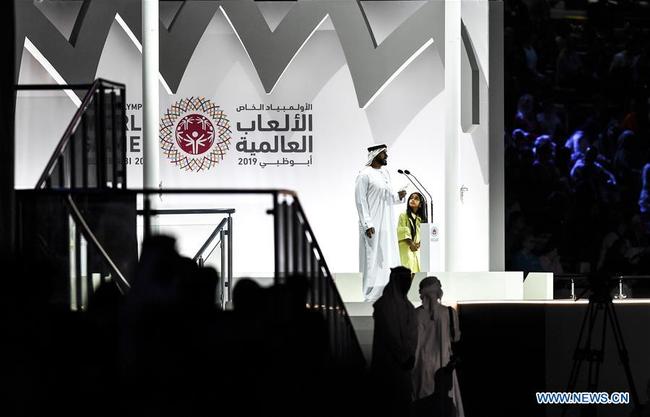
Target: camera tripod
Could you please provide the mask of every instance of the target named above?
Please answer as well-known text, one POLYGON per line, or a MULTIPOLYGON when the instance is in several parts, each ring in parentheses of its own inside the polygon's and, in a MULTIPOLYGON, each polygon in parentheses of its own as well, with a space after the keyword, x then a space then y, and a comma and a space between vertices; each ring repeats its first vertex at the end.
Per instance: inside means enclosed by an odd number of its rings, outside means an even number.
MULTIPOLYGON (((640 406, 639 398, 634 383, 629 363, 629 357, 610 292, 609 278, 603 276, 589 277, 589 287, 576 299, 580 299, 590 288, 592 292, 589 298, 588 306, 583 319, 573 357, 573 363, 566 392, 574 392, 576 387, 582 363, 587 361, 588 367, 588 373, 587 390, 593 392, 597 391, 600 369, 604 358, 606 338, 608 323, 611 325, 619 359, 623 367, 628 384, 631 400, 637 410, 640 406), (600 340, 595 340, 594 333, 596 326, 600 327, 600 340)), ((596 416, 596 405, 589 405, 580 409, 580 416, 585 417, 596 416)), ((569 404, 564 404, 561 416, 565 416, 568 410, 569 404)))

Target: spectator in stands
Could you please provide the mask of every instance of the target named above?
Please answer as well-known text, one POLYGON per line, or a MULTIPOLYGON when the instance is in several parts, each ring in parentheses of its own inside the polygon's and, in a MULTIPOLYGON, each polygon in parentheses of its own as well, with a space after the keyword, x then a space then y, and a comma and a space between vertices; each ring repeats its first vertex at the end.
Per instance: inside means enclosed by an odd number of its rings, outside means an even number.
POLYGON ((621 189, 622 198, 625 204, 638 201, 638 194, 641 184, 641 151, 635 134, 630 130, 624 130, 619 137, 617 150, 615 154, 613 163, 614 173, 619 182, 621 189))
POLYGON ((522 35, 522 47, 525 59, 528 76, 533 86, 538 85, 545 80, 544 75, 539 71, 538 66, 539 57, 536 49, 534 45, 534 34, 529 30, 522 35))
POLYGON ((569 138, 565 143, 565 148, 569 149, 571 153, 571 163, 574 164, 578 160, 584 157, 585 152, 589 146, 589 142, 586 133, 582 130, 576 130, 569 138))
POLYGON ((633 72, 635 91, 640 92, 645 92, 646 97, 650 89, 650 47, 646 45, 641 49, 641 53, 637 56, 633 65, 633 72))
POLYGON ((551 204, 551 199, 555 198, 557 193, 563 193, 564 189, 561 179, 560 173, 555 163, 555 144, 548 135, 543 135, 538 137, 535 141, 534 149, 535 159, 531 168, 530 180, 534 182, 535 186, 532 191, 534 197, 532 202, 539 210, 551 204))
POLYGON ((643 222, 647 224, 650 220, 650 163, 646 163, 643 168, 642 175, 642 186, 640 194, 638 203, 641 216, 643 222))
POLYGON ((418 339, 413 377, 414 397, 414 413, 415 417, 426 416, 463 417, 464 413, 460 390, 455 370, 456 361, 453 356, 452 343, 460 341, 460 328, 456 310, 441 303, 443 292, 440 281, 436 276, 425 277, 420 283, 419 290, 422 305, 416 309, 418 339))
MULTIPOLYGON (((528 228, 535 230, 535 234, 551 233, 565 270, 577 272, 580 268, 595 269, 605 261, 605 250, 609 250, 613 242, 607 232, 618 230, 614 223, 602 228, 602 219, 614 219, 613 212, 622 213, 623 220, 640 213, 643 235, 650 235, 650 215, 645 215, 650 207, 642 176, 643 164, 650 160, 650 50, 645 41, 647 29, 623 17, 623 29, 613 29, 611 23, 621 11, 614 5, 591 5, 584 22, 578 23, 556 16, 547 22, 546 6, 532 2, 506 1, 504 40, 508 60, 504 70, 506 101, 511 114, 506 120, 506 129, 512 132, 506 151, 505 200, 509 211, 520 210, 528 228), (539 134, 548 135, 555 144, 555 149, 544 139, 535 140, 533 161, 528 138, 536 138, 539 134), (534 98, 543 98, 541 111, 537 111, 533 121, 528 113, 535 110, 534 98), (596 149, 594 162, 585 154, 590 146, 596 149), (545 79, 555 79, 557 88, 551 89, 545 79), (565 143, 563 128, 573 133, 565 143), (560 116, 551 108, 555 107, 564 109, 560 116), (537 78, 536 71, 546 75, 537 78), (565 89, 576 90, 567 95, 565 89)), ((507 263, 510 267, 522 244, 521 233, 507 230, 507 263)), ((628 241, 630 249, 625 251, 630 267, 641 273, 650 259, 629 256, 640 243, 628 241)), ((543 256, 545 245, 533 248, 533 254, 543 256)), ((616 264, 615 251, 610 251, 609 266, 616 264)), ((623 228, 629 230, 624 221, 618 219, 623 228)))
POLYGON ((558 115, 553 102, 549 99, 543 101, 542 107, 542 111, 537 114, 536 118, 540 133, 548 135, 554 138, 562 131, 562 121, 558 115))
POLYGON ((608 163, 612 163, 617 147, 617 140, 621 132, 620 128, 620 124, 618 120, 614 118, 611 118, 608 123, 605 131, 599 134, 594 145, 598 150, 599 154, 603 156, 607 161, 608 163))
POLYGON ((630 100, 631 111, 625 115, 622 124, 622 129, 628 129, 638 135, 645 132, 648 127, 648 102, 649 98, 646 96, 637 96, 630 100))
POLYGON ((563 274, 564 272, 557 246, 552 241, 548 241, 544 246, 541 251, 539 258, 540 268, 541 266, 541 271, 548 272, 552 272, 555 274, 563 274))
POLYGON ((534 97, 530 94, 524 94, 519 99, 517 107, 517 112, 515 118, 515 127, 522 129, 527 133, 531 134, 537 131, 537 123, 534 111, 534 97))
POLYGON ((537 244, 537 239, 530 230, 521 243, 521 247, 515 254, 512 259, 512 269, 518 271, 524 271, 525 273, 532 272, 538 272, 543 270, 540 261, 539 257, 536 252, 537 244))
POLYGON ((556 86, 564 88, 573 88, 580 87, 586 83, 584 70, 581 58, 577 53, 574 45, 575 41, 570 37, 565 38, 558 35, 556 41, 559 52, 556 63, 556 86))
POLYGON ((407 268, 400 266, 391 269, 390 279, 381 296, 375 303, 373 317, 375 322, 373 339, 371 372, 376 384, 376 397, 374 401, 380 415, 399 417, 409 415, 412 396, 411 371, 414 365, 417 340, 417 327, 414 308, 407 296, 412 280, 411 271, 407 268))
POLYGON ((616 178, 597 161, 598 151, 593 147, 589 147, 582 158, 578 159, 575 163, 570 173, 578 198, 582 198, 595 203, 612 202, 614 198, 612 190, 616 183, 616 178))

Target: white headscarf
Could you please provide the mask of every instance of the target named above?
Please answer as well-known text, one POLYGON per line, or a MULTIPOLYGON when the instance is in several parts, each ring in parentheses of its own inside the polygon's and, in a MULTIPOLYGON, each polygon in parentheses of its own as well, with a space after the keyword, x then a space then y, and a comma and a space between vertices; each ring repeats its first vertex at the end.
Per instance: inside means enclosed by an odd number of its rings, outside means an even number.
POLYGON ((381 147, 383 148, 379 148, 372 151, 369 151, 368 155, 368 159, 366 164, 364 165, 368 166, 371 165, 371 164, 373 161, 379 154, 387 149, 387 147, 381 147))
POLYGON ((440 281, 435 277, 427 277, 421 283, 419 291, 423 307, 430 315, 431 320, 436 320, 436 305, 439 304, 443 294, 440 281))

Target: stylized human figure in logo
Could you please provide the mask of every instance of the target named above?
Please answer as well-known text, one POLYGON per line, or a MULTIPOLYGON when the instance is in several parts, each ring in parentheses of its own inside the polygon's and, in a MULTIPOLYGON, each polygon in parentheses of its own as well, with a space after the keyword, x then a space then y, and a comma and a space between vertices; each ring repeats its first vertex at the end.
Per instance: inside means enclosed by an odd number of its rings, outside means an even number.
POLYGON ((214 127, 210 120, 205 116, 198 114, 188 114, 180 120, 176 128, 176 139, 179 147, 185 152, 192 155, 198 155, 204 153, 210 149, 214 141, 214 127))

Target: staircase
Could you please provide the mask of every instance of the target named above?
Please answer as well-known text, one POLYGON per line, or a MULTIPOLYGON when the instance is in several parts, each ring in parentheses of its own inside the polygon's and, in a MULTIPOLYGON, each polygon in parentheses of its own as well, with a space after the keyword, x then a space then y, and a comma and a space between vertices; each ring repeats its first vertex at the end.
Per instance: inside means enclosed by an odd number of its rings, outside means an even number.
POLYGON ((85 310, 89 299, 102 282, 114 281, 123 294, 129 287, 127 275, 137 262, 137 241, 135 233, 135 200, 126 190, 126 116, 125 107, 126 93, 124 84, 99 79, 87 85, 18 85, 17 90, 66 90, 85 91, 81 104, 72 118, 33 190, 17 191, 18 248, 38 262, 50 264, 55 272, 52 280, 55 286, 53 303, 66 303, 72 311, 85 310), (117 232, 121 237, 118 243, 112 238, 117 232))

